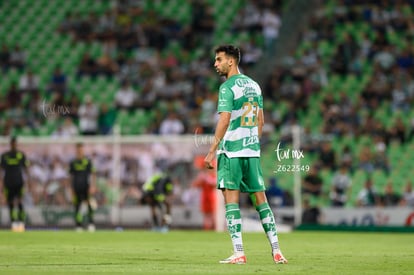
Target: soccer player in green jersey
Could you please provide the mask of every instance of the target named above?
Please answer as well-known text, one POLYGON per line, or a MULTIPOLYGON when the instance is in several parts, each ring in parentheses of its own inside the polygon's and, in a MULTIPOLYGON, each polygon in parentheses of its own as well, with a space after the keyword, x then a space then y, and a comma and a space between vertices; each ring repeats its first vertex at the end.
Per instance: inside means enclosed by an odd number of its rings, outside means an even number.
POLYGON ((262 93, 259 85, 249 77, 240 73, 238 66, 240 59, 240 49, 231 45, 225 45, 215 48, 215 61, 214 66, 219 75, 226 77, 226 81, 219 88, 218 106, 219 120, 216 127, 214 140, 205 159, 205 165, 209 168, 213 168, 212 164, 217 154, 217 188, 222 190, 225 202, 227 227, 230 234, 233 246, 234 254, 219 263, 238 264, 246 264, 246 258, 243 247, 241 214, 239 207, 239 192, 249 192, 258 212, 265 232, 271 246, 274 263, 287 263, 279 248, 278 236, 273 213, 267 201, 265 193, 265 187, 260 164, 260 139, 264 122, 262 93))

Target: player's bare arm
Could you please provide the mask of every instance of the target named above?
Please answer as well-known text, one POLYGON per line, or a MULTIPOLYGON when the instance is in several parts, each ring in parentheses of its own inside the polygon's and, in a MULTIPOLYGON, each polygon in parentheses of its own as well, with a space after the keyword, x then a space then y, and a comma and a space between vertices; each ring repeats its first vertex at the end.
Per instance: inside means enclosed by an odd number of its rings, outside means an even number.
POLYGON ((264 118, 263 109, 260 109, 258 113, 258 135, 260 139, 262 135, 263 125, 264 127, 264 118))
POLYGON ((214 137, 213 142, 207 155, 204 161, 207 168, 211 169, 213 168, 212 163, 215 158, 216 151, 219 144, 223 138, 228 128, 230 121, 231 113, 227 112, 221 112, 219 118, 215 132, 215 136, 214 137))

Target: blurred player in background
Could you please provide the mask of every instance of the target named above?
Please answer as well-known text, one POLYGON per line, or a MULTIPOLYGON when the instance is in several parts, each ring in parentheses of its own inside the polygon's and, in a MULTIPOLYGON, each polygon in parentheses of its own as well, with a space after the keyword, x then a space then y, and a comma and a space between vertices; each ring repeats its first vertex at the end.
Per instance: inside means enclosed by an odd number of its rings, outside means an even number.
POLYGON ((91 201, 90 194, 95 185, 95 173, 93 165, 90 159, 84 155, 84 146, 82 143, 76 144, 76 155, 75 159, 70 162, 69 171, 71 176, 73 193, 73 201, 75 210, 74 215, 75 222, 77 231, 83 231, 82 225, 83 217, 81 211, 81 206, 84 201, 87 205, 88 211, 88 230, 92 232, 95 231, 95 228, 93 216, 93 207, 91 201))
POLYGON ((10 141, 10 150, 1 155, 1 167, 4 171, 3 186, 4 193, 6 197, 11 224, 11 229, 17 232, 21 232, 25 230, 25 214, 22 200, 24 183, 23 170, 25 173, 29 184, 30 182, 30 177, 28 170, 29 163, 23 152, 17 149, 17 141, 15 137, 12 137, 10 141), (17 210, 15 209, 17 204, 17 210))
POLYGON ((264 181, 260 164, 260 139, 264 122, 262 93, 258 84, 250 78, 240 73, 238 66, 240 59, 240 49, 231 45, 224 45, 216 48, 214 66, 219 75, 226 77, 226 81, 221 85, 219 91, 218 106, 219 120, 216 127, 214 140, 205 159, 205 165, 212 170, 217 151, 218 156, 217 173, 217 188, 222 190, 225 202, 227 227, 230 234, 233 246, 234 254, 219 262, 227 264, 246 264, 246 257, 244 251, 242 237, 242 223, 239 205, 239 198, 240 192, 250 193, 254 205, 259 214, 263 227, 271 246, 274 263, 287 263, 280 250, 274 216, 266 198, 264 181))
POLYGON ((163 172, 158 172, 151 177, 144 183, 143 188, 143 196, 142 200, 144 204, 148 204, 151 209, 151 214, 153 225, 153 231, 167 232, 172 221, 171 214, 171 195, 173 192, 173 185, 172 181, 170 177, 167 173, 163 172))
POLYGON ((211 169, 207 169, 203 164, 199 165, 196 159, 196 165, 200 170, 197 176, 191 184, 191 187, 201 188, 201 197, 200 202, 201 212, 204 214, 203 227, 206 230, 213 230, 215 227, 215 222, 216 200, 216 187, 217 179, 215 170, 211 169))

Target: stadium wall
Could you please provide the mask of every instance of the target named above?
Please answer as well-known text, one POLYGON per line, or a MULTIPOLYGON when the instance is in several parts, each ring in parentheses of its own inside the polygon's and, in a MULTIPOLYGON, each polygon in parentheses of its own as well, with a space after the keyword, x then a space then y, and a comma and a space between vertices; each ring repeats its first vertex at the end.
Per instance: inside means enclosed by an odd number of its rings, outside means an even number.
MULTIPOLYGON (((149 210, 146 206, 128 205, 120 206, 120 195, 122 186, 121 159, 130 158, 139 163, 147 164, 145 173, 138 169, 137 180, 141 177, 141 181, 153 172, 156 160, 167 159, 172 165, 185 163, 190 169, 186 171, 181 164, 179 171, 175 171, 175 176, 180 186, 178 195, 189 189, 189 185, 196 172, 193 161, 196 156, 204 155, 207 151, 211 141, 211 136, 195 135, 186 136, 165 137, 159 136, 120 136, 98 137, 81 137, 72 139, 36 138, 19 138, 19 148, 23 150, 31 160, 41 161, 44 156, 58 157, 66 161, 74 156, 74 144, 80 141, 84 143, 87 155, 106 156, 109 160, 109 172, 100 179, 108 186, 111 197, 105 203, 97 204, 96 217, 97 224, 102 226, 145 227, 150 225, 149 210)), ((414 227, 414 209, 407 207, 391 208, 321 208, 321 224, 325 226, 349 226, 358 227, 371 226, 414 227)), ((28 226, 39 227, 64 227, 73 225, 73 210, 70 202, 65 205, 57 205, 52 203, 26 204, 29 219, 28 226)), ((202 228, 202 217, 196 198, 197 194, 191 194, 195 200, 190 203, 185 203, 178 198, 173 207, 173 214, 174 226, 178 228, 202 228)), ((298 208, 285 207, 285 208, 274 209, 278 224, 284 224, 293 227, 298 208)), ((254 209, 243 209, 243 218, 248 221, 245 227, 245 231, 261 230, 260 222, 254 209)), ((4 227, 8 225, 8 214, 4 203, 0 210, 0 225, 4 227)), ((219 231, 225 230, 224 215, 217 215, 217 222, 219 231)), ((0 148, 2 152, 8 149, 8 140, 3 138, 0 142, 0 148)), ((218 199, 218 203, 222 205, 222 201, 218 199)))
MULTIPOLYGON (((371 231, 374 227, 383 228, 409 228, 414 231, 414 209, 402 207, 397 207, 393 208, 377 208, 347 209, 325 208, 321 209, 322 217, 322 222, 317 226, 302 225, 301 228, 329 228, 333 230, 338 229, 351 228, 370 228, 371 231)), ((140 228, 149 228, 151 224, 150 210, 145 206, 129 207, 120 208, 112 207, 101 207, 96 210, 95 220, 98 226, 106 228, 111 227, 140 228)), ((28 227, 54 228, 69 227, 73 226, 73 209, 70 207, 36 206, 28 209, 28 227)), ((203 221, 198 208, 190 208, 183 206, 174 206, 172 210, 173 228, 187 229, 202 228, 203 221)), ((256 212, 252 209, 242 209, 242 217, 245 222, 244 227, 244 231, 262 231, 261 224, 256 212)), ((274 209, 277 222, 283 229, 284 233, 293 227, 293 223, 289 222, 294 217, 294 208, 281 208, 279 209, 274 209)), ((0 213, 1 227, 8 227, 8 213, 6 207, 2 207, 0 213)), ((84 211, 86 216, 86 207, 84 211)))

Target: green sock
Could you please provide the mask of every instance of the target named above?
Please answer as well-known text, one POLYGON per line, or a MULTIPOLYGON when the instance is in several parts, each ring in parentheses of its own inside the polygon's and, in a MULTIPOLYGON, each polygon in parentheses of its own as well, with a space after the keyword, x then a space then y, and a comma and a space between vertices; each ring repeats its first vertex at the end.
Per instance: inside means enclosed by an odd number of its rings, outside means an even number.
POLYGON ((256 208, 257 212, 258 211, 262 224, 264 230, 266 234, 272 249, 272 251, 279 250, 279 246, 277 232, 276 226, 273 213, 268 203, 266 202, 259 205, 256 208))
POLYGON ((228 231, 230 234, 233 246, 234 252, 237 253, 244 253, 242 238, 242 232, 241 234, 242 228, 241 214, 240 212, 239 205, 236 203, 229 203, 231 204, 226 204, 225 209, 226 207, 226 214, 225 214, 227 225, 228 231))

